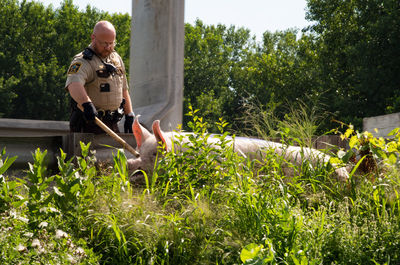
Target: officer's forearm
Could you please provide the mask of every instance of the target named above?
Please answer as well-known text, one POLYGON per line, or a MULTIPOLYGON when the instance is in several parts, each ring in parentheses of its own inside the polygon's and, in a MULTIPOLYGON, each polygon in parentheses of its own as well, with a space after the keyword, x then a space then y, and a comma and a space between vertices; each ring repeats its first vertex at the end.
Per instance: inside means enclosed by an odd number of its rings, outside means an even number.
POLYGON ((85 89, 81 84, 77 82, 73 82, 68 86, 68 90, 72 98, 80 105, 81 105, 86 102, 91 102, 91 100, 87 94, 85 89))
POLYGON ((126 114, 128 114, 132 112, 133 111, 132 107, 131 100, 129 93, 129 91, 128 90, 124 90, 123 93, 123 98, 125 99, 124 112, 126 114))

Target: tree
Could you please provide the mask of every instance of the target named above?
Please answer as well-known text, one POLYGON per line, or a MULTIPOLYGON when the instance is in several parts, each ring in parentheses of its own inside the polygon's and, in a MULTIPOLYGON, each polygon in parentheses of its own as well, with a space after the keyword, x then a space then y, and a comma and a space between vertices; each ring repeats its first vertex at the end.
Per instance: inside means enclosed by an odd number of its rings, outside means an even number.
POLYGON ((20 35, 21 21, 22 20, 17 1, 11 0, 0 0, 0 16, 5 23, 0 23, 0 47, 2 47, 0 54, 0 117, 8 117, 13 111, 11 103, 18 95, 15 92, 13 88, 19 84, 20 80, 15 75, 17 72, 18 67, 15 55, 18 51, 19 44, 16 36, 20 35))
MULTIPOLYGON (((223 116, 223 100, 222 95, 226 94, 229 86, 228 82, 230 62, 224 52, 225 48, 222 36, 225 30, 224 26, 220 25, 216 27, 212 26, 205 26, 201 21, 197 20, 194 27, 189 24, 185 24, 184 78, 184 113, 188 112, 188 106, 191 105, 200 110, 202 115, 209 120, 211 124, 218 119, 218 116, 223 116)), ((187 119, 184 116, 184 125, 187 119)))
MULTIPOLYGON (((318 56, 318 42, 314 36, 304 34, 298 41, 297 36, 297 30, 289 30, 275 33, 265 32, 262 45, 257 44, 254 37, 250 36, 249 30, 233 27, 227 28, 223 25, 213 26, 206 26, 199 19, 194 26, 186 24, 185 29, 185 47, 184 112, 188 111, 188 103, 200 110, 200 112, 212 125, 221 117, 231 124, 231 130, 241 133, 245 132, 249 124, 245 121, 247 113, 246 106, 253 105, 273 106, 277 116, 283 117, 286 111, 284 107, 286 103, 298 101, 310 105, 314 105, 320 101, 321 89, 320 72, 315 66, 318 56)), ((216 131, 216 126, 210 129, 216 131)))
POLYGON ((309 29, 319 36, 321 43, 319 67, 322 71, 323 84, 328 92, 326 93, 331 112, 336 112, 337 118, 342 121, 355 124, 360 129, 364 117, 379 115, 400 110, 400 94, 399 90, 400 78, 400 52, 398 48, 400 41, 400 3, 396 0, 388 0, 380 1, 374 0, 364 1, 358 0, 350 1, 328 0, 308 0, 307 19, 317 22, 309 29))

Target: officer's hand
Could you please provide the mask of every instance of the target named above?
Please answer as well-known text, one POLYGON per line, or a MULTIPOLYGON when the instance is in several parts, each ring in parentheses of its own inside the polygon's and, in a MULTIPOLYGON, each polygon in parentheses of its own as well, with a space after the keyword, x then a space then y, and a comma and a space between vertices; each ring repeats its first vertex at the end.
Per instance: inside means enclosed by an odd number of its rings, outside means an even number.
POLYGON ((131 116, 125 115, 124 129, 124 133, 132 133, 132 127, 134 119, 134 116, 131 116))
POLYGON ((87 103, 83 103, 82 105, 84 109, 84 116, 87 122, 88 121, 94 121, 94 120, 97 115, 98 114, 96 109, 92 102, 85 102, 87 103))

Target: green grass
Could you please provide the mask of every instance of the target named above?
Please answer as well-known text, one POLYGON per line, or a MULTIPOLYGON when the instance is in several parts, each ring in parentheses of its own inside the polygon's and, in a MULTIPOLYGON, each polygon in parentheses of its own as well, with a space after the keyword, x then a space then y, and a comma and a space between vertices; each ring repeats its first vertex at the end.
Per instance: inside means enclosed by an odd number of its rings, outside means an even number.
POLYGON ((264 161, 249 161, 233 152, 224 129, 226 122, 218 123, 221 133, 221 144, 216 147, 207 144, 206 124, 192 112, 193 122, 189 125, 198 135, 192 137, 185 152, 171 152, 159 158, 153 174, 146 177, 146 184, 142 186, 131 185, 123 151, 115 150, 113 165, 99 167, 89 149, 90 145, 81 144, 82 156, 69 160, 63 151, 58 159, 58 173, 51 176, 44 163, 46 152, 37 150, 33 155, 35 161, 22 179, 9 178, 6 173, 14 158, 7 158, 5 150, 0 154, 0 264, 108 264, 400 264, 400 175, 398 171, 400 143, 400 133, 394 130, 392 141, 382 141, 369 134, 361 134, 348 130, 342 136, 351 140, 351 149, 341 158, 347 162, 362 151, 370 150, 368 161, 379 161, 372 172, 356 171, 345 184, 330 177, 333 169, 323 164, 313 167, 307 163, 295 168, 292 178, 285 176, 283 166, 287 162, 273 152, 266 152, 264 161))

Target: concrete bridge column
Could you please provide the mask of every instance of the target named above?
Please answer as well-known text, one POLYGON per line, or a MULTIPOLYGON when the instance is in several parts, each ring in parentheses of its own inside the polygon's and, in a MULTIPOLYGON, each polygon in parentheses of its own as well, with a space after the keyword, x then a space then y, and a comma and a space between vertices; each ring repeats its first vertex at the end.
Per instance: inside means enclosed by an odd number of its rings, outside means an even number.
POLYGON ((175 129, 178 124, 182 123, 183 89, 184 38, 184 0, 132 0, 131 48, 130 53, 130 88, 134 111, 136 115, 141 114, 140 121, 150 129, 153 120, 160 119, 163 130, 170 130, 175 129))

